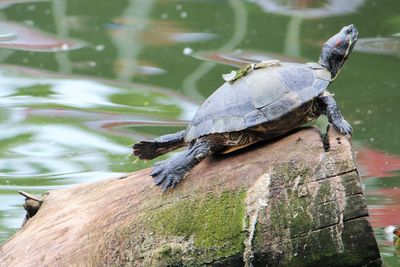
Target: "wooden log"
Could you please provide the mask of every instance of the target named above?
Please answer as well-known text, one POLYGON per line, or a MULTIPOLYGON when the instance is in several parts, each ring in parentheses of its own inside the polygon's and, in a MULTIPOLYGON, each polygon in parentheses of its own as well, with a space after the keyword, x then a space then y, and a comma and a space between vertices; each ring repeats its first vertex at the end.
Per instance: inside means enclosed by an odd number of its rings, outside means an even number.
POLYGON ((149 176, 149 169, 136 172, 124 177, 75 186, 67 189, 55 190, 43 195, 41 207, 13 237, 0 248, 0 262, 6 266, 127 266, 244 266, 381 266, 381 261, 376 241, 368 219, 368 212, 354 158, 350 141, 333 130, 329 130, 325 150, 318 128, 301 129, 275 141, 256 145, 229 155, 209 158, 196 167, 174 190, 162 193, 149 176))

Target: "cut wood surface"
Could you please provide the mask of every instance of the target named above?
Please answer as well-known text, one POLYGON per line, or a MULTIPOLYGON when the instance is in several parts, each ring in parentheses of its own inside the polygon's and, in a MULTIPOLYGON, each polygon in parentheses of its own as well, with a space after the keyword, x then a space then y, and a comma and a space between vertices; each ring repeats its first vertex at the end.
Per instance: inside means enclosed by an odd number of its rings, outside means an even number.
POLYGON ((0 266, 202 266, 206 265, 225 266, 380 266, 381 262, 377 244, 368 219, 368 212, 350 141, 331 129, 328 133, 329 149, 324 148, 319 130, 314 127, 295 131, 280 139, 265 143, 260 143, 228 155, 211 157, 195 167, 185 179, 172 190, 164 193, 153 184, 149 168, 118 179, 110 179, 88 184, 83 184, 64 189, 51 191, 43 196, 43 203, 35 215, 12 237, 0 249, 0 266))

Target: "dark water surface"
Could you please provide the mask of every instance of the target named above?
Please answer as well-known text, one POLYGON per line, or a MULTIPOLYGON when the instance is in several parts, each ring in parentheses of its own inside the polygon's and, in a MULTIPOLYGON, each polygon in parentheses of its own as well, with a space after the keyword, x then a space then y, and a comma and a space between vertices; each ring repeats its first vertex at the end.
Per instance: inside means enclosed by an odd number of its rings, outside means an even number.
POLYGON ((304 62, 317 60, 321 44, 344 25, 354 23, 359 29, 360 39, 350 59, 330 89, 334 93, 344 115, 353 125, 359 168, 363 175, 372 221, 387 266, 399 266, 400 261, 388 230, 393 225, 400 225, 400 74, 400 2, 396 0, 322 0, 184 1, 127 0, 123 1, 65 0, 43 1, 9 0, 0 2, 0 239, 3 243, 21 224, 24 212, 21 206, 24 199, 15 192, 22 190, 35 193, 115 176, 150 166, 155 161, 146 163, 131 158, 129 145, 139 139, 176 131, 185 127, 201 102, 223 82, 221 75, 251 60, 274 59, 304 62))

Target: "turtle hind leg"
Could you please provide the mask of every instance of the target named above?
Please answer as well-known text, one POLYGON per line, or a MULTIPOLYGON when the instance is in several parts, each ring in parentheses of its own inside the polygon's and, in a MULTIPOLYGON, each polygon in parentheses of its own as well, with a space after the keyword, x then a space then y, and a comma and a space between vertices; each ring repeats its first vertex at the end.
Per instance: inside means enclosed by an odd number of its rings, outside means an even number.
POLYGON ((133 154, 141 159, 145 159, 147 160, 155 158, 161 155, 169 152, 178 148, 186 145, 184 139, 186 131, 182 129, 182 131, 172 134, 164 135, 154 139, 150 140, 145 140, 137 143, 133 145, 133 154))
POLYGON ((200 139, 193 144, 188 150, 177 155, 167 160, 162 161, 155 164, 152 171, 151 175, 154 179, 155 184, 161 187, 164 191, 170 188, 172 188, 178 183, 187 175, 190 170, 198 164, 206 157, 215 151, 217 147, 212 141, 205 139, 200 139))

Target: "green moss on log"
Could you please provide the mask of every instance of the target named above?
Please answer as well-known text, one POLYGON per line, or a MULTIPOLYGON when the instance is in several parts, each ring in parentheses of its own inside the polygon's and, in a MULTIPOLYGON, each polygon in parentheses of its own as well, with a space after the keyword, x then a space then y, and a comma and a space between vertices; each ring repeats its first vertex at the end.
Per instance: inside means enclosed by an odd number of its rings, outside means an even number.
POLYGON ((315 203, 323 203, 334 200, 332 194, 335 192, 332 192, 331 185, 331 181, 329 180, 323 180, 319 182, 319 187, 315 197, 315 203))
POLYGON ((289 207, 287 211, 289 214, 288 218, 290 231, 290 237, 293 238, 311 230, 314 226, 314 219, 311 212, 309 210, 311 204, 309 199, 303 198, 291 198, 289 203, 289 207))
POLYGON ((272 176, 273 176, 277 177, 280 182, 286 184, 290 184, 288 183, 293 182, 297 179, 299 179, 297 184, 302 184, 305 182, 306 178, 311 176, 312 174, 312 170, 307 166, 306 166, 304 162, 299 162, 292 160, 293 161, 286 162, 276 163, 272 171, 272 176))
POLYGON ((212 261, 218 259, 225 258, 242 253, 244 248, 243 243, 245 236, 243 229, 243 223, 245 215, 245 201, 246 191, 238 192, 225 192, 218 195, 207 195, 200 199, 186 199, 166 206, 153 211, 146 214, 147 229, 156 235, 160 235, 172 237, 178 237, 193 238, 194 247, 192 250, 203 257, 207 257, 207 261, 212 261))

